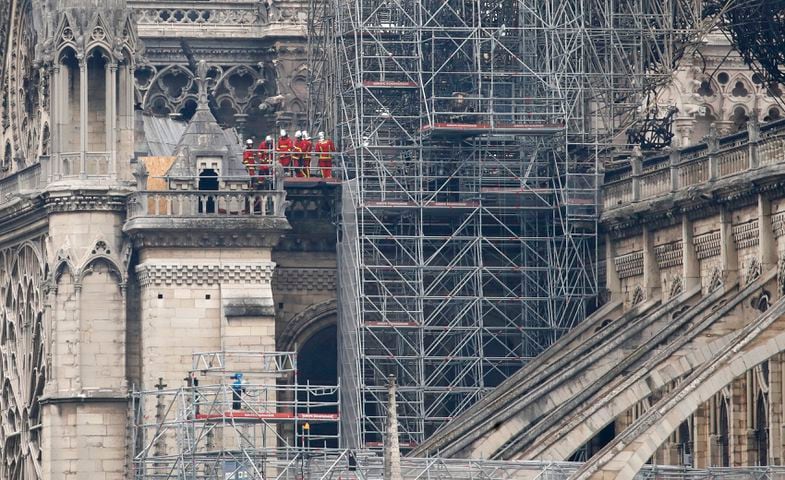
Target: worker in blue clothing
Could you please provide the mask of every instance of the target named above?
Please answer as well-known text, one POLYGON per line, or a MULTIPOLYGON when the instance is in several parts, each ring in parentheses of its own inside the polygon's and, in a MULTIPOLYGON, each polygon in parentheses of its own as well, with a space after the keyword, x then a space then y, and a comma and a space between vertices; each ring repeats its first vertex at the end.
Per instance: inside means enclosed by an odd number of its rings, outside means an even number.
POLYGON ((243 374, 238 372, 229 377, 235 380, 232 384, 232 393, 233 401, 232 406, 233 410, 241 410, 241 406, 242 396, 245 392, 245 382, 243 379, 243 374))

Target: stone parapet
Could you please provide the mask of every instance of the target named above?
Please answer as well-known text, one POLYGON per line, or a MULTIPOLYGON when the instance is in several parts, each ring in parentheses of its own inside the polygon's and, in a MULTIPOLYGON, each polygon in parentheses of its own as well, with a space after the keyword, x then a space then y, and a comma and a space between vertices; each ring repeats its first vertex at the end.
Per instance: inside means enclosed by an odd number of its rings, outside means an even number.
POLYGON ((644 210, 649 214, 658 204, 669 205, 703 198, 713 200, 712 192, 727 192, 739 188, 746 188, 785 173, 779 162, 785 157, 785 135, 782 122, 776 122, 757 132, 737 134, 717 140, 714 145, 703 144, 645 160, 637 172, 632 166, 607 172, 602 194, 603 220, 611 220, 644 210))

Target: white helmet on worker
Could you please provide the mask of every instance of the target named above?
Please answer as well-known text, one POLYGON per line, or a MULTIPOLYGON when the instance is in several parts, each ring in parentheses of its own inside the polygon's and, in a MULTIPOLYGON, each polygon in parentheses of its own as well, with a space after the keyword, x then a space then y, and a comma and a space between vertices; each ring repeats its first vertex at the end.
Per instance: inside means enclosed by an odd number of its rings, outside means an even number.
POLYGON ((253 140, 249 138, 249 139, 246 140, 246 145, 251 146, 253 145, 253 140))
POLYGON ((281 129, 280 132, 280 136, 283 137, 287 136, 287 133, 285 129, 281 129))
POLYGON ((311 138, 307 131, 303 131, 303 138, 306 140, 310 140, 311 138))
POLYGON ((295 138, 302 138, 302 132, 299 130, 298 129, 295 133, 295 138))
POLYGON ((320 131, 318 134, 319 140, 323 140, 325 139, 325 135, 323 131, 320 131))
POLYGON ((265 137, 265 141, 270 142, 272 142, 272 136, 268 135, 265 137))

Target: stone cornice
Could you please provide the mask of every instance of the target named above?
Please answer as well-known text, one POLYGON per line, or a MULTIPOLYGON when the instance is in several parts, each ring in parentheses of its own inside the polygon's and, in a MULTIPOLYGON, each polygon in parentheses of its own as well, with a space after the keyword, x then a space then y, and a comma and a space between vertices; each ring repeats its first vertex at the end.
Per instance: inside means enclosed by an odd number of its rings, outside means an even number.
POLYGON ((271 262, 245 262, 233 264, 186 264, 174 263, 170 264, 152 263, 142 263, 135 268, 141 287, 164 285, 211 285, 223 283, 246 284, 269 284, 272 280, 275 263, 271 262))
POLYGON ((337 273, 335 268, 301 268, 279 267, 275 272, 273 279, 273 288, 284 293, 292 292, 335 291, 337 287, 337 273))
POLYGON ((52 213, 88 211, 102 211, 125 212, 127 197, 132 190, 118 186, 117 188, 113 187, 75 186, 49 189, 42 194, 47 212, 52 213))
POLYGON ((224 247, 235 248, 272 248, 279 242, 280 235, 291 228, 286 218, 274 217, 242 218, 224 218, 206 217, 198 218, 140 217, 127 221, 122 230, 132 237, 135 248, 175 247, 186 248, 220 248, 224 247))

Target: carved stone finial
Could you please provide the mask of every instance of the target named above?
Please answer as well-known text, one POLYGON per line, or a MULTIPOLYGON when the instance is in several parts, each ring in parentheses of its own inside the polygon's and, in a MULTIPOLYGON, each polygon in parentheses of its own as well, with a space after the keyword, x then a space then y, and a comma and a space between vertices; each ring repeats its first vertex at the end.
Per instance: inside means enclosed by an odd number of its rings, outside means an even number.
POLYGON ((707 135, 703 137, 703 141, 707 144, 709 151, 712 152, 717 151, 719 147, 719 137, 716 122, 712 122, 710 126, 709 131, 707 135))
POLYGON ((206 60, 200 60, 197 65, 196 78, 198 89, 198 109, 209 109, 208 98, 208 71, 209 69, 206 60))

